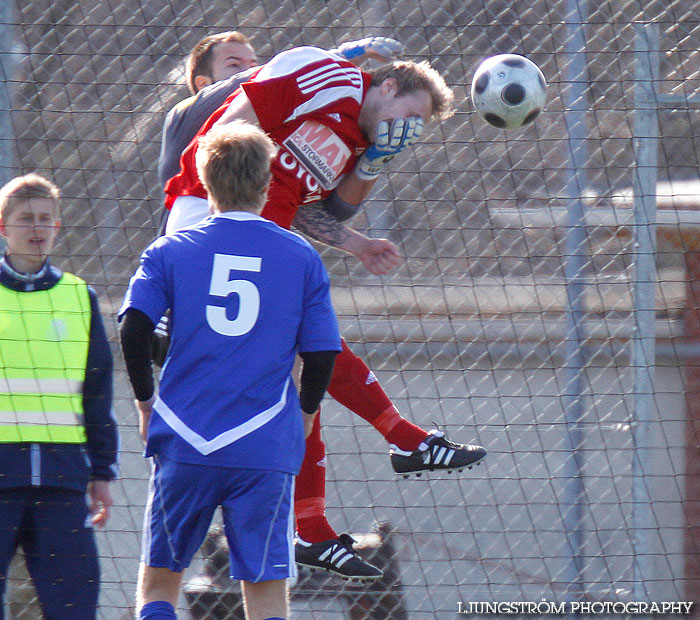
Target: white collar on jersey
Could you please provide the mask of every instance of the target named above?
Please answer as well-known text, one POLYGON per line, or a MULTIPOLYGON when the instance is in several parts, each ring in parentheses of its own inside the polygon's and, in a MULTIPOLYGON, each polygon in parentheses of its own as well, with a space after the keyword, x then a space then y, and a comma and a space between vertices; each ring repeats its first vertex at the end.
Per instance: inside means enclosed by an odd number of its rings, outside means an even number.
POLYGON ((230 219, 238 221, 259 220, 265 221, 269 221, 259 215, 250 212, 242 211, 228 211, 226 212, 219 212, 215 213, 210 217, 217 218, 221 217, 223 218, 230 219))

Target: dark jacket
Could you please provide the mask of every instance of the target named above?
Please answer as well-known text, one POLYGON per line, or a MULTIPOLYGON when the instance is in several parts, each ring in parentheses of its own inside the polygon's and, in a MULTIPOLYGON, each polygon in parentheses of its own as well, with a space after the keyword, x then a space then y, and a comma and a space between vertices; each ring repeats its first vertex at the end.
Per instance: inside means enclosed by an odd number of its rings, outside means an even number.
MULTIPOLYGON (((0 489, 16 487, 39 486, 63 488, 85 492, 89 480, 112 480, 117 474, 118 440, 117 427, 112 410, 112 378, 113 362, 95 291, 88 287, 91 308, 90 339, 83 393, 83 408, 87 442, 83 444, 33 443, 0 443, 0 489)), ((28 276, 15 272, 4 257, 0 262, 0 285, 18 291, 49 290, 61 279, 62 272, 47 262, 38 273, 28 276)))

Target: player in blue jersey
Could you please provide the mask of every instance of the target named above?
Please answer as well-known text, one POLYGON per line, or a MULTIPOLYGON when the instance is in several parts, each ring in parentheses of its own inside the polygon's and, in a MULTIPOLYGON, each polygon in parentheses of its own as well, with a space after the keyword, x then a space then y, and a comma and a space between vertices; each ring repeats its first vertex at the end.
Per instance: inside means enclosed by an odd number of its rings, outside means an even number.
POLYGON ((305 432, 309 432, 332 372, 333 361, 340 348, 338 328, 330 297, 328 276, 316 251, 302 238, 259 216, 267 197, 274 146, 261 130, 240 121, 212 130, 200 146, 196 164, 208 192, 213 215, 197 225, 158 239, 142 254, 141 265, 132 278, 120 313, 122 345, 128 373, 136 395, 147 456, 153 456, 154 468, 145 519, 137 605, 142 620, 173 620, 183 571, 203 541, 215 509, 221 505, 230 553, 230 577, 242 580, 247 620, 277 620, 289 617, 285 579, 296 575, 293 545, 294 520, 292 506, 294 480, 303 460, 305 432), (169 307, 172 318, 172 343, 156 397, 149 361, 150 336, 156 322, 169 307), (304 362, 298 395, 291 377, 297 352, 304 362))

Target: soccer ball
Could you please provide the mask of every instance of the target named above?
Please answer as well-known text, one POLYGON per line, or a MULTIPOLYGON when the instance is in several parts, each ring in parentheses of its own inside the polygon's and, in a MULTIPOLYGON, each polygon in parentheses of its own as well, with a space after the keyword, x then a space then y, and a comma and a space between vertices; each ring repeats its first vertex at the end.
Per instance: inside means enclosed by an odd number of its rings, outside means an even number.
POLYGON ((539 67, 525 56, 514 54, 503 54, 488 58, 481 63, 474 75, 471 88, 471 99, 478 113, 491 125, 506 130, 517 129, 532 122, 541 113, 546 97, 546 81, 539 67))

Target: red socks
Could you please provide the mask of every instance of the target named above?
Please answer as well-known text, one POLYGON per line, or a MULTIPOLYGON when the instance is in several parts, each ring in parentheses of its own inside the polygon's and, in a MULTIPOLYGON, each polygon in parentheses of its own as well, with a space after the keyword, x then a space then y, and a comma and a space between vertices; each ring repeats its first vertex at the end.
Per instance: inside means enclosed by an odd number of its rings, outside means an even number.
MULTIPOLYGON (((352 353, 343 339, 341 353, 336 357, 334 369, 328 392, 335 400, 355 413, 374 426, 388 442, 405 451, 415 451, 428 435, 426 431, 403 418, 388 397, 369 368, 359 357, 352 353)), ((296 481, 295 496, 295 508, 298 536, 307 542, 314 543, 337 538, 337 534, 330 525, 325 514, 325 447, 321 439, 319 414, 315 421, 311 435, 307 439, 304 461, 296 481)))
POLYGON ((320 412, 314 423, 311 435, 306 439, 306 450, 300 473, 296 480, 294 503, 297 527, 297 533, 304 541, 314 543, 339 537, 328 522, 325 513, 325 447, 321 439, 320 426, 320 412))
POLYGON ((370 423, 384 436, 387 441, 406 451, 414 451, 427 436, 427 432, 402 417, 382 388, 374 375, 361 358, 351 352, 344 340, 342 340, 342 352, 336 357, 334 369, 328 392, 331 397, 370 423))

